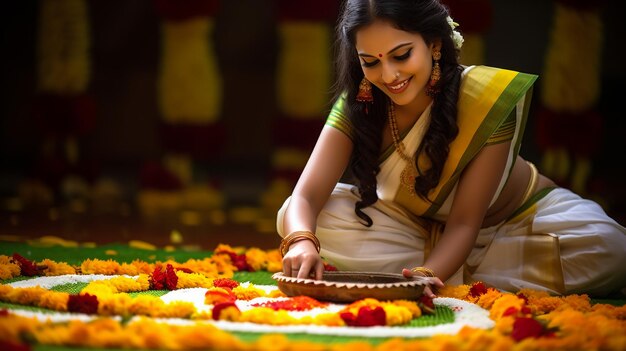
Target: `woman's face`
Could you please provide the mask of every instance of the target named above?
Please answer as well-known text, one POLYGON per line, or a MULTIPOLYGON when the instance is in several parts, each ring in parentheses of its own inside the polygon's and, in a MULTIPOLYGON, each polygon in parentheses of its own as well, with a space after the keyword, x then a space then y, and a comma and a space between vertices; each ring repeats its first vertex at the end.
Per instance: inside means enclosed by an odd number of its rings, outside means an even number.
POLYGON ((406 105, 425 96, 425 87, 430 77, 432 66, 432 54, 433 44, 427 45, 423 38, 420 34, 403 31, 396 28, 388 21, 376 20, 371 24, 364 27, 356 32, 356 48, 365 77, 372 83, 388 95, 392 101, 398 105, 406 105))

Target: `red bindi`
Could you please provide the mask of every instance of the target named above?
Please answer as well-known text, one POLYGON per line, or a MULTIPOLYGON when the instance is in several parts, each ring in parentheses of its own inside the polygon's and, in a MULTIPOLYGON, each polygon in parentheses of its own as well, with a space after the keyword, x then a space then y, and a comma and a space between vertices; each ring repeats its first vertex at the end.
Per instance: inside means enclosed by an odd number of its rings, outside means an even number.
POLYGON ((382 58, 383 55, 379 53, 378 56, 380 58, 382 58))

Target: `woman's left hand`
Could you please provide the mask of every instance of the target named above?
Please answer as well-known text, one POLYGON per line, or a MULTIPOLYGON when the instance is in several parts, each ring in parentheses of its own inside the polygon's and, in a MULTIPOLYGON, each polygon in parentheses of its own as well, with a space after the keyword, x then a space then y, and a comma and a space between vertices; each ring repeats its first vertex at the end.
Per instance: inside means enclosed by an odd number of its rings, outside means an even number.
POLYGON ((434 292, 436 292, 438 288, 444 287, 444 283, 437 277, 427 277, 422 274, 405 268, 402 271, 403 276, 407 278, 415 277, 419 277, 424 279, 428 281, 428 285, 426 285, 424 289, 423 294, 430 298, 434 298, 437 297, 434 292))

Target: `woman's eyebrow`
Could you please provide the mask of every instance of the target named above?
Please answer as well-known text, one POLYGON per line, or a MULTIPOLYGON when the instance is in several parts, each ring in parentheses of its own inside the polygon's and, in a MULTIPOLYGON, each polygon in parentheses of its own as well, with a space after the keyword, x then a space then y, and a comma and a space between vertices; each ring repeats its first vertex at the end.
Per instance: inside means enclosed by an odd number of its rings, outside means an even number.
MULTIPOLYGON (((403 43, 398 45, 390 50, 387 54, 389 54, 405 46, 411 45, 412 43, 408 42, 410 43, 403 43)), ((359 53, 358 56, 363 57, 376 57, 376 56, 365 53, 359 53)))

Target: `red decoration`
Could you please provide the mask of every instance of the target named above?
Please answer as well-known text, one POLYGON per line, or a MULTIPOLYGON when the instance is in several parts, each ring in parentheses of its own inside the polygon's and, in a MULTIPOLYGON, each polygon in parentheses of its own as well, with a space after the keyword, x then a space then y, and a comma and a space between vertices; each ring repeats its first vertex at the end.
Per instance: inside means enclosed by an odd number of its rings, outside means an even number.
POLYGON ((239 310, 237 306, 234 302, 224 302, 222 303, 216 304, 213 308, 212 313, 212 317, 215 321, 220 319, 221 312, 228 308, 235 308, 238 312, 239 310))
POLYGON ((84 294, 80 294, 70 295, 69 298, 67 307, 69 312, 81 313, 88 314, 96 314, 98 310, 98 301, 97 296, 86 293, 84 294))
POLYGON ((474 297, 478 297, 486 293, 487 293, 488 289, 484 283, 482 282, 475 282, 470 288, 470 296, 474 297))
POLYGON ((296 296, 285 300, 275 301, 271 301, 260 303, 253 304, 254 307, 267 307, 275 310, 298 311, 305 311, 310 310, 316 308, 322 308, 328 305, 310 297, 304 296, 296 296))
POLYGON ((150 283, 152 289, 157 290, 175 290, 177 284, 178 278, 175 273, 175 270, 171 264, 167 264, 167 265, 164 271, 162 271, 162 266, 157 266, 153 272, 151 276, 150 283))
POLYGON ((34 276, 39 275, 39 271, 36 265, 31 261, 16 253, 15 252, 12 256, 12 258, 17 262, 20 267, 21 271, 21 275, 26 276, 34 276))
POLYGON ((386 325, 386 313, 381 306, 369 307, 371 306, 363 306, 359 308, 357 316, 348 311, 340 313, 340 316, 348 326, 360 327, 381 326, 386 325))
POLYGON ((538 321, 533 318, 519 317, 515 319, 511 336, 514 340, 518 342, 526 338, 533 337, 533 338, 544 337, 554 337, 554 332, 545 328, 545 326, 538 321))
POLYGON ((217 287, 224 288, 232 289, 240 285, 237 281, 227 278, 218 278, 213 281, 213 286, 217 287))

